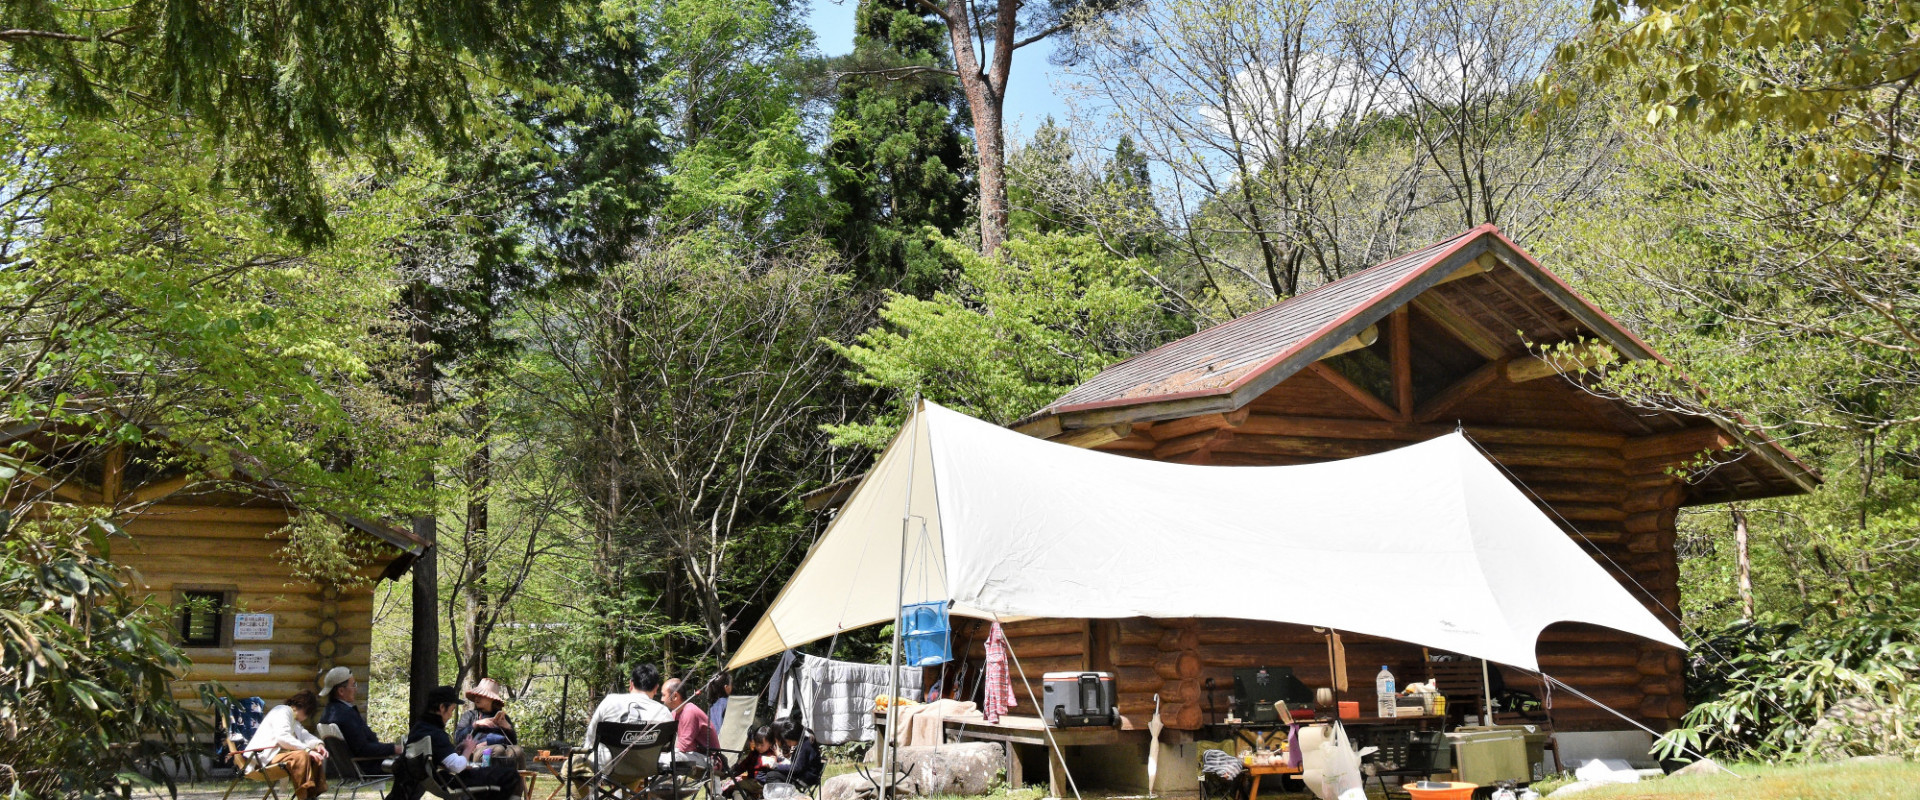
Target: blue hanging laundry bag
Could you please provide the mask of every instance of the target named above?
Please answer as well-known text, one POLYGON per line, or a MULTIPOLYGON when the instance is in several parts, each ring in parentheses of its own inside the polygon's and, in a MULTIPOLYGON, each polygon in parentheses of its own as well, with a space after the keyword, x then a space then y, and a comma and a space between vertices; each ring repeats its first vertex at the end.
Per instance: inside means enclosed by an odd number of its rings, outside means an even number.
POLYGON ((902 609, 902 626, 903 665, 913 667, 933 666, 952 660, 947 602, 938 601, 906 605, 902 609))

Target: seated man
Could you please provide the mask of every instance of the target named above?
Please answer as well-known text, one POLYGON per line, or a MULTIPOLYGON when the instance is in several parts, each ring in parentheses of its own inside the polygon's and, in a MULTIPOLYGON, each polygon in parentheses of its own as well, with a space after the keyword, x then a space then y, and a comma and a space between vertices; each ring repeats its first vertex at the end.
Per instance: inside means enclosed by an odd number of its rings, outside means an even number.
POLYGON ((332 724, 338 728, 347 751, 357 762, 363 774, 385 774, 384 760, 400 756, 403 748, 399 743, 382 743, 366 722, 360 711, 354 704, 357 700, 357 682, 348 667, 334 667, 322 676, 320 697, 325 704, 319 724, 332 724))
POLYGON ((686 696, 685 682, 678 678, 671 678, 664 683, 663 688, 667 707, 672 711, 676 726, 675 767, 677 773, 704 776, 704 768, 713 767, 712 760, 718 753, 720 747, 718 737, 705 711, 686 696))
POLYGON ((597 751, 599 764, 604 765, 612 761, 616 754, 614 750, 596 741, 596 728, 601 721, 629 723, 655 723, 673 721, 673 713, 656 699, 661 682, 658 670, 650 664, 643 664, 633 668, 630 674, 629 692, 608 694, 596 708, 588 722, 583 746, 568 760, 567 773, 570 782, 579 785, 590 782, 594 774, 594 755, 597 751))
MULTIPOLYGON (((476 800, 519 800, 523 793, 522 777, 514 766, 503 761, 482 766, 469 759, 474 747, 470 741, 465 747, 465 753, 455 746, 447 731, 447 727, 465 703, 456 689, 450 686, 438 686, 429 691, 423 711, 407 737, 410 742, 425 738, 431 742, 432 768, 442 773, 444 780, 451 784, 454 777, 471 791, 476 800), (477 787, 495 787, 490 790, 477 787)), ((418 800, 423 793, 423 787, 397 782, 388 800, 418 800)))

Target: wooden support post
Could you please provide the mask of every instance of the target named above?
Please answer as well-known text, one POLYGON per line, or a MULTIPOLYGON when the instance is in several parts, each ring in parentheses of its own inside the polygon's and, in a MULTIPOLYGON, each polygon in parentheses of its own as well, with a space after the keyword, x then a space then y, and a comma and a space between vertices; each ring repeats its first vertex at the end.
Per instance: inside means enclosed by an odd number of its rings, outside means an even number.
POLYGON ((1392 311, 1391 344, 1391 362, 1396 402, 1397 418, 1404 422, 1413 420, 1414 411, 1414 391, 1411 372, 1410 319, 1408 307, 1402 306, 1392 311))
POLYGON ((1459 380, 1417 408, 1414 417, 1415 421, 1423 423, 1432 422, 1453 409, 1464 401, 1501 378, 1506 365, 1506 358, 1488 362, 1459 380))
POLYGON ((105 503, 111 506, 117 503, 121 497, 126 463, 126 446, 117 444, 110 448, 106 454, 101 487, 101 493, 105 503))
POLYGON ((1366 389, 1355 384, 1336 370, 1320 362, 1315 362, 1306 369, 1323 379, 1359 403, 1370 412, 1386 421, 1398 421, 1396 412, 1366 389))

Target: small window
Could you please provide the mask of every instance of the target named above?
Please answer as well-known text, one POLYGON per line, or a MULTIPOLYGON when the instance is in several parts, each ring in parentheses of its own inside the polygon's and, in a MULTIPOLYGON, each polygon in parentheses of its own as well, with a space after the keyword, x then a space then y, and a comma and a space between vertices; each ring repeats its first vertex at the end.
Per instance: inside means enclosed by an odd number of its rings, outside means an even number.
POLYGON ((225 593, 217 591, 186 591, 181 593, 181 602, 179 628, 182 645, 188 647, 217 647, 222 645, 222 634, 227 616, 227 603, 225 593))

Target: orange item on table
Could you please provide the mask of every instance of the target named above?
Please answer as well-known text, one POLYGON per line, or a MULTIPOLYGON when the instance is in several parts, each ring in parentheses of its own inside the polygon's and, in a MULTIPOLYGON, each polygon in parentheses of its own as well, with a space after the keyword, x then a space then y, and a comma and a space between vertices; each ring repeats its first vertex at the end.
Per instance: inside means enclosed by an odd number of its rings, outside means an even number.
POLYGON ((1470 800, 1478 784, 1459 782, 1421 782, 1402 786, 1414 800, 1470 800), (1442 787, 1443 788, 1420 788, 1423 784, 1442 787))
POLYGON ((1341 720, 1356 720, 1360 718, 1359 704, 1358 701, 1342 701, 1338 703, 1338 715, 1341 720))

